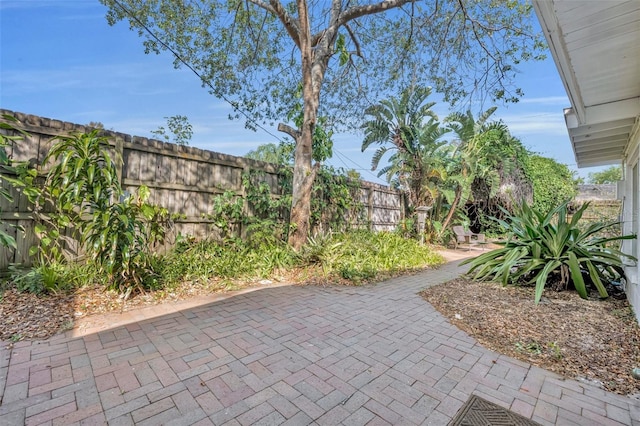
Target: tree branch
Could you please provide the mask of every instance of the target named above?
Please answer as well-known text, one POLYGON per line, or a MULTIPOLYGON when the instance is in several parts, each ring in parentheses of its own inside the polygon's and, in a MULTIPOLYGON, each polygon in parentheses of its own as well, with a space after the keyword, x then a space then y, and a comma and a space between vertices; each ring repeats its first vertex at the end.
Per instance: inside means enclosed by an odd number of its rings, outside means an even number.
POLYGON ((463 0, 458 0, 458 3, 463 13, 465 19, 471 23, 472 30, 475 37, 481 47, 490 58, 495 62, 499 63, 498 59, 491 53, 482 40, 476 29, 476 21, 472 19, 467 10, 464 4, 463 0))
POLYGON ((300 131, 296 129, 295 129, 290 126, 283 123, 279 123, 278 127, 278 131, 280 131, 287 134, 293 138, 296 143, 300 135, 300 131))
POLYGON ((269 0, 269 4, 268 4, 262 0, 247 0, 250 2, 259 7, 264 9, 278 17, 283 24, 285 29, 298 48, 300 48, 300 37, 299 33, 300 31, 299 24, 283 7, 279 0, 269 0))
POLYGON ((266 10, 271 13, 275 15, 277 15, 277 14, 274 8, 268 4, 261 0, 246 0, 249 2, 261 8, 266 10))
POLYGON ((362 59, 363 55, 362 54, 360 45, 355 34, 347 23, 345 23, 344 26, 349 34, 355 46, 356 50, 356 56, 361 57, 362 59))
POLYGON ((341 14, 338 20, 338 25, 341 26, 348 22, 360 17, 373 14, 400 7, 410 2, 414 2, 416 0, 388 0, 368 5, 350 7, 341 14))

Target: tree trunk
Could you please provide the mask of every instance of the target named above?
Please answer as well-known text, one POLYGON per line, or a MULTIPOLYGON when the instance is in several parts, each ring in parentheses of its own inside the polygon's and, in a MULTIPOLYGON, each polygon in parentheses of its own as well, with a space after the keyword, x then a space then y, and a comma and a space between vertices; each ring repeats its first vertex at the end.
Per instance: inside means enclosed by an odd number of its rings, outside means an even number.
POLYGON ((318 76, 314 74, 314 55, 306 0, 298 0, 298 7, 300 23, 300 30, 299 35, 302 66, 303 100, 303 122, 296 140, 296 147, 294 157, 294 165, 291 214, 290 222, 293 226, 289 236, 289 243, 295 250, 299 250, 306 242, 310 229, 311 201, 311 194, 317 168, 312 167, 312 148, 314 129, 316 124, 319 101, 319 90, 322 80, 322 73, 318 81, 318 76))
POLYGON ((442 225, 442 229, 443 231, 448 228, 447 227, 452 219, 456 209, 460 201, 462 192, 462 186, 458 185, 453 202, 452 202, 450 210, 447 215, 442 225))
POLYGON ((296 250, 300 249, 305 243, 310 231, 311 199, 312 188, 316 173, 316 169, 312 167, 311 162, 312 152, 311 148, 312 144, 312 133, 303 131, 296 142, 294 169, 293 176, 292 199, 290 222, 293 226, 289 235, 289 244, 296 250))

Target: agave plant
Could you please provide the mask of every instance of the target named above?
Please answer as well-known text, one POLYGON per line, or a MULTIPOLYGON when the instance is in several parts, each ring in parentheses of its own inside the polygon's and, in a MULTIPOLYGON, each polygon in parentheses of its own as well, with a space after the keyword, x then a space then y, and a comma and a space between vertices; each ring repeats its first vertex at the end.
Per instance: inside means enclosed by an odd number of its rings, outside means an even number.
POLYGON ((507 241, 501 243, 502 247, 463 262, 471 265, 469 272, 475 280, 498 280, 504 285, 525 282, 530 284, 535 283, 535 303, 539 302, 547 282, 553 277, 564 289, 571 282, 581 297, 586 299, 588 294, 585 282, 585 276, 595 285, 601 298, 607 298, 608 294, 603 281, 624 275, 622 260, 625 256, 633 261, 637 259, 622 252, 609 243, 627 239, 635 239, 636 235, 601 237, 602 231, 619 225, 619 222, 593 223, 583 229, 577 225, 590 203, 583 204, 569 220, 568 208, 569 200, 547 212, 541 212, 522 203, 513 216, 505 211, 507 219, 497 221, 509 234, 507 241))

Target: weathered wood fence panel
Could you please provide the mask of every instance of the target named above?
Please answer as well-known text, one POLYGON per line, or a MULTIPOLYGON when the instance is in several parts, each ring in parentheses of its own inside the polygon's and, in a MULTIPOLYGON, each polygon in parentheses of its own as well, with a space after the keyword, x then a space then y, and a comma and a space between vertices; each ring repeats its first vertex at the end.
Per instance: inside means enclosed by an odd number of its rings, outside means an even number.
MULTIPOLYGON (((279 166, 272 164, 186 146, 182 146, 111 131, 103 131, 109 140, 109 151, 113 156, 122 159, 122 169, 119 175, 122 187, 131 193, 143 184, 151 189, 150 202, 164 207, 172 213, 179 214, 173 233, 203 238, 215 233, 207 216, 211 211, 214 198, 226 190, 232 190, 244 197, 242 174, 251 171, 259 171, 264 174, 262 179, 270 185, 272 194, 279 195, 282 191, 279 184, 279 166)), ((18 127, 30 135, 24 139, 13 144, 8 153, 14 161, 30 161, 35 164, 41 164, 52 146, 54 136, 88 132, 93 129, 81 125, 0 109, 0 115, 8 114, 16 117, 19 121, 18 127)), ((3 181, 2 186, 6 188, 14 195, 13 203, 0 199, 1 228, 16 237, 18 250, 0 249, 0 270, 5 270, 10 263, 30 264, 29 249, 36 241, 28 200, 3 181), (25 232, 19 231, 14 226, 22 226, 25 232)), ((394 229, 402 216, 402 197, 399 192, 382 185, 363 181, 360 200, 365 207, 367 223, 372 229, 378 231, 394 229)), ((43 172, 49 168, 43 165, 43 172)))

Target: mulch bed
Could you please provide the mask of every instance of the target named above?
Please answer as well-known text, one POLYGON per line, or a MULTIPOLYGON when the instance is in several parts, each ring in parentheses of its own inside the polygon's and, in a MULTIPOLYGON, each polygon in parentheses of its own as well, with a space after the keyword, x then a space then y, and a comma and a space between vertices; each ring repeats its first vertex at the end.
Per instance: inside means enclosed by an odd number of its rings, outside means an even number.
POLYGON ((534 304, 534 287, 504 287, 496 283, 471 281, 463 277, 441 285, 432 287, 423 292, 422 296, 455 325, 475 338, 485 347, 554 372, 568 378, 583 380, 600 386, 609 391, 624 395, 640 395, 640 380, 633 378, 631 374, 633 368, 640 367, 640 329, 628 301, 611 298, 603 300, 595 298, 583 300, 573 291, 558 292, 546 290, 539 305, 534 304))

